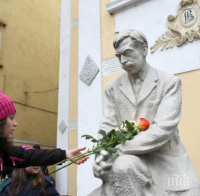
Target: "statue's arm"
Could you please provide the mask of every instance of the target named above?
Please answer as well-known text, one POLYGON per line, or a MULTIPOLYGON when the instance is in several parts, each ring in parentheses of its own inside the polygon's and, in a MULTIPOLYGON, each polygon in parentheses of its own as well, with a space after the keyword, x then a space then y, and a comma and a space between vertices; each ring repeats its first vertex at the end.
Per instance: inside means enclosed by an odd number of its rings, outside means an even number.
MULTIPOLYGON (((102 129, 108 132, 115 128, 119 127, 118 123, 117 122, 117 118, 114 100, 113 95, 113 88, 108 83, 105 88, 104 102, 103 107, 103 111, 100 124, 100 129, 102 129)), ((93 168, 94 176, 103 180, 105 180, 110 172, 110 167, 111 169, 114 160, 117 155, 116 154, 112 154, 106 151, 102 150, 100 153, 95 156, 95 159, 93 163, 93 168)), ((100 139, 101 135, 98 135, 98 139, 100 139)))
POLYGON ((111 131, 111 130, 116 128, 119 127, 117 119, 116 109, 114 100, 113 95, 113 87, 108 84, 107 86, 106 84, 104 99, 103 110, 101 118, 100 127, 100 129, 102 129, 106 131, 107 132, 111 131))
POLYGON ((172 137, 177 129, 177 127, 181 117, 181 108, 182 100, 181 85, 181 81, 178 77, 174 77, 169 84, 164 93, 160 104, 157 111, 154 121, 146 131, 142 132, 136 136, 131 141, 127 141, 124 145, 118 145, 118 147, 122 153, 129 154, 144 154, 158 149, 168 142, 172 137))

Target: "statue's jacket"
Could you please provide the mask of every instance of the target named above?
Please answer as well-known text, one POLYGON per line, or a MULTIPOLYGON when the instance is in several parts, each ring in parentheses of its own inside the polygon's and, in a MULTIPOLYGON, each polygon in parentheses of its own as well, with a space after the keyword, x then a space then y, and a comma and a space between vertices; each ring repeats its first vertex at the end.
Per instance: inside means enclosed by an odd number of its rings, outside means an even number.
POLYGON ((179 135, 178 124, 181 118, 182 93, 181 90, 181 80, 172 74, 166 73, 150 67, 149 71, 141 87, 137 101, 136 99, 127 72, 111 80, 106 86, 105 91, 103 111, 100 128, 108 132, 114 128, 121 126, 122 122, 126 120, 139 122, 139 118, 145 118, 150 122, 150 126, 147 131, 141 132, 130 141, 126 141, 125 145, 118 145, 120 152, 124 154, 139 155, 144 156, 147 165, 152 175, 152 183, 166 190, 177 191, 188 190, 199 186, 199 181, 196 172, 187 152, 180 139, 179 135))

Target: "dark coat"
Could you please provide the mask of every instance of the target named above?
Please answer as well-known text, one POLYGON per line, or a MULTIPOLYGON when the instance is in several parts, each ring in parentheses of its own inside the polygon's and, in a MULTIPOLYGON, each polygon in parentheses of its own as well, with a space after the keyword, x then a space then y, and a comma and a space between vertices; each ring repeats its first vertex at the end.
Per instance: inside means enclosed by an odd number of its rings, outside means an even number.
MULTIPOLYGON (((55 189, 53 184, 54 184, 52 177, 48 176, 45 176, 44 179, 46 191, 48 196, 60 196, 60 195, 55 189)), ((36 187, 32 189, 28 189, 27 187, 30 187, 32 183, 32 181, 30 178, 24 187, 24 189, 20 192, 18 196, 41 196, 37 187, 36 187)), ((8 196, 10 187, 12 181, 12 177, 11 179, 8 179, 3 185, 0 191, 0 196, 8 196)))
POLYGON ((15 167, 5 166, 4 165, 2 175, 2 179, 5 179, 7 174, 8 178, 11 178, 12 176, 13 171, 16 169, 15 167))
POLYGON ((57 149, 50 150, 44 149, 32 149, 34 148, 25 149, 19 146, 14 146, 11 151, 7 151, 0 149, 0 165, 1 167, 3 162, 3 166, 13 166, 18 168, 22 168, 32 166, 37 166, 52 165, 66 159, 66 152, 65 150, 57 149))

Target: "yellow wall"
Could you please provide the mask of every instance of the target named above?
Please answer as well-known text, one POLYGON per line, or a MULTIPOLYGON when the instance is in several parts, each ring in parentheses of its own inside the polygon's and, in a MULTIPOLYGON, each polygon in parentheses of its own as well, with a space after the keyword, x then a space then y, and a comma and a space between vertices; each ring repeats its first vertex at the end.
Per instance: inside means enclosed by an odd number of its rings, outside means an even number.
POLYGON ((71 3, 71 11, 72 9, 71 14, 71 20, 73 20, 79 17, 79 0, 72 0, 71 3))
POLYGON ((52 144, 56 144, 56 140, 57 120, 57 115, 52 113, 44 112, 40 110, 35 109, 28 107, 22 106, 24 105, 15 104, 17 109, 16 120, 18 124, 15 131, 14 136, 15 139, 44 143, 52 144))
MULTIPOLYGON (((194 165, 200 180, 200 157, 198 156, 200 151, 200 147, 199 143, 200 139, 200 131, 198 131, 198 124, 200 116, 200 105, 199 101, 200 93, 200 70, 194 71, 176 75, 181 78, 182 82, 183 103, 182 108, 182 117, 181 121, 179 125, 179 129, 181 140, 188 151, 191 160, 194 165)), ((113 40, 116 35, 115 30, 114 16, 109 14, 106 8, 106 4, 110 2, 110 0, 101 0, 101 20, 102 42, 102 58, 103 60, 115 57, 115 51, 112 45, 113 40)), ((103 88, 103 95, 105 88, 105 84, 122 73, 117 73, 119 74, 114 74, 109 76, 103 77, 102 82, 103 88)))
MULTIPOLYGON (((69 121, 77 121, 78 119, 78 43, 79 37, 78 33, 79 27, 78 25, 71 28, 71 42, 70 71, 70 104, 69 117, 69 121)), ((77 165, 73 164, 68 169, 68 195, 71 196, 76 196, 77 194, 77 165)), ((73 149, 78 147, 78 130, 73 130, 69 131, 69 149, 73 149)), ((79 0, 72 0, 71 3, 71 20, 77 19, 78 18, 79 0)))
MULTIPOLYGON (((77 194, 77 165, 73 164, 70 167, 69 165, 68 172, 68 195, 71 196, 76 196, 77 194)), ((69 149, 73 149, 78 147, 78 130, 72 130, 74 131, 69 131, 69 149)))
POLYGON ((200 139, 200 132, 198 126, 199 121, 200 117, 200 105, 199 101, 200 93, 200 70, 196 71, 194 71, 176 75, 181 78, 182 82, 183 103, 182 104, 182 116, 181 121, 179 125, 179 129, 181 140, 186 148, 193 163, 197 172, 199 178, 200 180, 200 156, 199 158, 200 147, 199 143, 200 139))
POLYGON ((114 15, 108 13, 106 6, 107 3, 110 3, 110 0, 101 0, 101 30, 102 48, 102 60, 109 59, 109 58, 113 58, 115 55, 115 51, 113 47, 113 41, 116 35, 117 35, 115 32, 115 19, 114 15))
MULTIPOLYGON (((7 26, 3 28, 2 36, 2 40, 0 52, 0 62, 4 64, 4 67, 0 69, 0 90, 2 90, 15 101, 22 103, 25 103, 25 99, 26 97, 24 91, 33 92, 58 88, 59 55, 60 25, 59 13, 60 11, 60 0, 48 1, 34 0, 30 1, 24 0, 17 1, 13 0, 8 1, 0 0, 0 19, 6 21, 7 26), (4 74, 6 78, 5 85, 3 80, 4 74)), ((56 144, 57 114, 50 113, 24 106, 16 103, 17 113, 16 118, 18 122, 18 127, 14 135, 15 139, 34 141, 53 144, 56 144)), ((25 104, 57 113, 58 91, 56 90, 43 93, 27 93, 27 99, 25 104)))
POLYGON ((70 72, 70 106, 69 121, 73 121, 78 120, 78 26, 76 26, 71 29, 71 55, 70 72))

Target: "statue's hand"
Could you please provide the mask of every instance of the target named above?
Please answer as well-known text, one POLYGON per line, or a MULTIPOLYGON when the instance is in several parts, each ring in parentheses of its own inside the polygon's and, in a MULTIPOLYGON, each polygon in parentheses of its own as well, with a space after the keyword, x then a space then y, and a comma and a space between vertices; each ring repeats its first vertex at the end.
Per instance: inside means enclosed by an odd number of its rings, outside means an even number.
POLYGON ((118 155, 117 153, 113 154, 104 150, 103 150, 98 154, 97 155, 94 162, 93 163, 93 168, 94 176, 103 180, 105 180, 110 172, 110 170, 114 161, 118 155))

